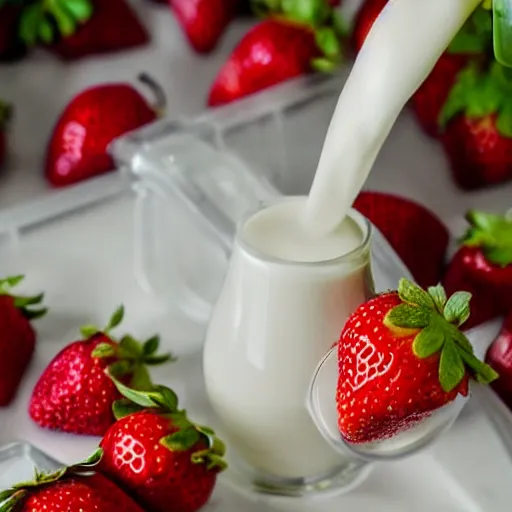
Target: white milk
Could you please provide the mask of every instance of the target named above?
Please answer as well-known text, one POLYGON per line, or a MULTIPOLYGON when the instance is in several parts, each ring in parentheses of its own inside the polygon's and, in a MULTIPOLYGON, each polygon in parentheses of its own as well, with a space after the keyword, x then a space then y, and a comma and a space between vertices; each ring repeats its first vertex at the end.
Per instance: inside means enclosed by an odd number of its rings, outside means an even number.
POLYGON ((341 94, 329 128, 310 193, 305 220, 309 228, 318 234, 330 232, 341 222, 365 183, 372 166, 400 111, 430 72, 442 53, 481 0, 390 0, 373 26, 357 59, 341 94))
POLYGON ((342 462, 340 456, 332 451, 315 427, 306 409, 307 391, 315 368, 332 344, 336 341, 347 318, 371 293, 367 223, 356 212, 331 234, 321 239, 312 238, 299 227, 297 220, 303 212, 307 198, 294 198, 286 200, 256 214, 245 223, 238 235, 224 288, 213 314, 208 330, 204 354, 204 368, 207 391, 213 407, 223 423, 222 433, 227 436, 228 446, 233 448, 255 469, 272 477, 295 478, 320 476, 336 469, 342 462))

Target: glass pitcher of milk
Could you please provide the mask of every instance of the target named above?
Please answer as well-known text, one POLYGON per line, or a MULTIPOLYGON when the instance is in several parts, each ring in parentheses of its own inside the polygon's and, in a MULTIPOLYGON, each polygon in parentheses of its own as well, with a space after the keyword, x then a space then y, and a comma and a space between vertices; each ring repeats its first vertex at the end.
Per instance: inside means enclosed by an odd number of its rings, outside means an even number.
MULTIPOLYGON (((336 342, 349 315, 374 293, 370 263, 371 228, 369 222, 353 210, 340 227, 328 237, 312 238, 295 220, 304 214, 306 197, 277 198, 240 222, 225 283, 209 323, 204 350, 204 377, 210 401, 222 424, 222 431, 230 447, 244 462, 256 488, 269 489, 285 494, 293 491, 300 494, 304 489, 346 485, 358 476, 358 464, 349 457, 343 461, 319 433, 307 410, 306 398, 311 378, 319 361, 332 344, 336 342)), ((235 458, 237 471, 244 471, 235 458)))

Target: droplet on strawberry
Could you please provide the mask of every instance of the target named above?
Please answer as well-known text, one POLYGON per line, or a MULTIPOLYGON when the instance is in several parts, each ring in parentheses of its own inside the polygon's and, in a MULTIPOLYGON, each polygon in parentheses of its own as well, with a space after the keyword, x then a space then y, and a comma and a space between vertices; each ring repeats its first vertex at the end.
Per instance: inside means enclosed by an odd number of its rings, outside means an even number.
POLYGON ((48 147, 46 159, 46 177, 53 186, 66 186, 114 170, 114 162, 106 149, 112 141, 123 134, 155 120, 163 107, 164 95, 159 86, 147 75, 143 74, 138 78, 146 85, 150 85, 157 101, 154 106, 149 105, 145 98, 130 84, 119 83, 98 85, 87 89, 74 98, 64 110, 57 122, 52 134, 48 147))
POLYGON ((151 389, 153 386, 146 366, 164 363, 173 359, 170 354, 158 355, 159 337, 155 336, 141 344, 128 334, 117 341, 112 337, 111 332, 122 321, 124 310, 122 306, 117 309, 104 329, 99 329, 94 326, 85 326, 80 330, 85 339, 74 342, 67 346, 52 360, 35 385, 29 405, 29 414, 38 425, 44 428, 85 435, 103 435, 114 421, 112 405, 120 397, 114 384, 105 370, 135 389, 151 389))
POLYGON ((45 474, 36 470, 33 481, 19 483, 0 493, 0 503, 2 512, 41 512, 45 511, 60 512, 78 511, 83 512, 111 512, 116 509, 125 512, 144 512, 141 508, 128 496, 112 482, 102 475, 94 472, 101 457, 102 451, 98 450, 82 463, 63 468, 53 473, 45 474))
POLYGON ((183 410, 179 410, 177 397, 173 391, 163 386, 156 386, 147 392, 138 392, 126 387, 123 383, 113 378, 118 390, 125 397, 113 406, 118 420, 108 431, 101 442, 103 456, 98 470, 127 490, 147 509, 156 512, 195 512, 207 502, 215 486, 217 474, 227 466, 224 461, 225 445, 210 428, 194 424, 183 410))
POLYGON ((473 377, 484 383, 492 382, 498 377, 492 368, 478 360, 469 341, 459 328, 470 316, 469 304, 470 294, 461 291, 448 298, 442 285, 431 287, 426 291, 403 278, 396 292, 385 293, 372 299, 358 308, 345 325, 338 345, 339 375, 337 395, 338 423, 341 435, 351 443, 364 443, 385 439, 413 426, 427 417, 435 410, 454 400, 458 394, 466 395, 468 391, 468 378, 473 377))
POLYGON ((5 278, 0 280, 0 406, 8 406, 14 398, 24 375, 33 356, 36 342, 36 334, 30 322, 45 315, 48 310, 41 305, 45 295, 29 296, 13 295, 11 290, 23 280, 24 276, 19 275, 5 278))

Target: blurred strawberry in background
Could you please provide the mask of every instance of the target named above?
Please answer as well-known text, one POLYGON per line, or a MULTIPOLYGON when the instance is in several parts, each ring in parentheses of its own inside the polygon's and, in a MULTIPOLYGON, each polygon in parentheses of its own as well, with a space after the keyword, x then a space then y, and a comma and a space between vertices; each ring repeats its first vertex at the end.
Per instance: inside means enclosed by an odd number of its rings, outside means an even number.
POLYGON ((283 1, 261 0, 253 3, 256 14, 265 19, 252 28, 241 40, 221 68, 212 85, 208 99, 208 106, 216 106, 228 103, 295 77, 316 71, 331 72, 338 68, 343 59, 344 43, 347 33, 343 22, 337 13, 326 0, 311 0, 303 3, 299 0, 283 1))

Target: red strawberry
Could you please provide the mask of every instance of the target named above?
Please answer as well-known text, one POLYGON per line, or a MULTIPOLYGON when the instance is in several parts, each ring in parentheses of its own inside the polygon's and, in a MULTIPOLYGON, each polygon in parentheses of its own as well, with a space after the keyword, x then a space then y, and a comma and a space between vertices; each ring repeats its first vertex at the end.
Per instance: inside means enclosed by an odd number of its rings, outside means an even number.
POLYGON ((461 241, 465 247, 460 249, 459 263, 468 279, 480 287, 488 295, 492 296, 498 308, 498 314, 512 310, 512 218, 503 216, 475 211, 470 211, 466 216, 470 226, 461 241))
POLYGON ((151 86, 160 104, 152 108, 140 93, 129 84, 119 83, 97 85, 82 92, 69 103, 58 120, 51 137, 46 158, 46 177, 53 186, 66 186, 94 176, 114 170, 114 163, 107 149, 112 140, 121 135, 153 121, 157 118, 157 111, 163 103, 163 94, 156 84, 147 75, 140 75, 140 80, 151 86))
POLYGON ((468 55, 458 54, 444 53, 436 64, 431 73, 412 97, 412 107, 420 125, 427 134, 433 137, 438 135, 439 129, 438 118, 451 89, 456 81, 458 73, 467 65, 469 59, 468 55))
POLYGON ((12 110, 11 106, 7 104, 0 101, 0 167, 1 169, 6 160, 8 148, 7 145, 7 141, 6 130, 12 116, 12 110))
POLYGON ((91 0, 93 11, 92 16, 84 23, 78 26, 72 34, 63 36, 61 40, 49 46, 48 49, 63 60, 73 60, 96 54, 111 53, 143 46, 149 42, 150 38, 146 28, 142 25, 137 16, 126 0, 91 0))
POLYGON ((110 512, 117 510, 124 512, 145 512, 134 501, 103 475, 92 472, 100 456, 100 450, 87 460, 79 464, 59 470, 51 474, 43 474, 36 471, 35 480, 31 482, 24 482, 14 486, 1 494, 2 502, 2 511, 7 512, 104 512, 110 512))
MULTIPOLYGON (((341 22, 331 7, 323 0, 317 0, 323 8, 313 13, 310 21, 296 8, 297 2, 289 2, 289 10, 278 13, 278 17, 265 19, 250 30, 241 40, 217 75, 210 90, 208 101, 209 107, 225 104, 298 76, 309 73, 315 69, 321 71, 331 71, 339 64, 342 50, 341 40, 344 34, 344 29, 341 22)), ((272 10, 270 16, 276 16, 272 10)))
POLYGON ((469 274, 465 264, 466 254, 469 248, 460 248, 452 259, 449 264, 442 279, 442 283, 448 294, 452 294, 459 290, 468 292, 472 294, 472 308, 473 312, 468 320, 464 325, 464 330, 470 329, 500 316, 503 311, 503 307, 499 297, 494 292, 484 285, 476 282, 469 274))
POLYGON ((155 512, 195 512, 208 501, 215 485, 217 474, 226 467, 223 457, 225 450, 224 445, 209 428, 195 425, 188 419, 184 411, 179 411, 176 395, 169 389, 159 385, 151 392, 134 392, 116 381, 119 391, 134 402, 123 400, 115 404, 114 409, 119 420, 108 431, 101 442, 104 453, 98 469, 136 498, 146 509, 155 512))
POLYGON ((475 189, 500 183, 512 179, 512 115, 510 115, 512 104, 507 89, 509 81, 507 72, 495 61, 487 71, 479 71, 476 65, 471 65, 458 74, 457 80, 446 101, 440 115, 440 124, 442 129, 441 140, 450 163, 454 180, 462 189, 475 189))
POLYGON ((338 345, 339 377, 337 396, 338 424, 342 436, 352 443, 363 443, 385 439, 410 427, 429 416, 433 411, 454 400, 459 393, 466 396, 468 392, 468 376, 472 375, 487 384, 497 378, 497 374, 474 356, 471 344, 459 328, 469 316, 470 295, 460 291, 448 299, 442 286, 430 287, 428 293, 403 278, 396 292, 390 292, 376 297, 359 307, 345 325, 338 345))
POLYGON ((377 192, 362 192, 356 199, 353 207, 368 218, 382 233, 409 269, 419 284, 424 287, 437 284, 441 278, 444 261, 449 239, 449 234, 447 229, 443 224, 430 210, 410 200, 389 194, 377 192))
POLYGON ((486 356, 486 362, 493 367, 500 376, 496 381, 492 383, 493 388, 507 405, 512 409, 512 309, 504 323, 498 336, 489 349, 486 356))
POLYGON ((389 0, 365 0, 362 4, 356 16, 354 27, 352 34, 352 43, 356 52, 359 52, 375 21, 389 0))
POLYGON ((208 53, 214 49, 235 15, 238 7, 238 0, 169 0, 171 6, 183 31, 192 47, 199 53, 208 53))
POLYGON ((14 276, 0 280, 0 406, 8 406, 15 396, 23 376, 33 356, 36 340, 36 334, 31 325, 30 321, 44 315, 47 310, 40 307, 43 298, 43 294, 34 297, 16 296, 10 294, 10 288, 22 282, 23 276, 14 276))
POLYGON ((152 338, 142 345, 129 336, 123 337, 119 343, 112 338, 109 332, 120 323, 124 313, 122 305, 111 318, 107 328, 100 330, 93 326, 82 327, 83 339, 70 344, 55 356, 41 376, 33 391, 29 407, 29 415, 40 427, 85 435, 103 435, 114 422, 112 405, 119 395, 114 384, 105 372, 107 368, 115 375, 134 388, 147 389, 151 387, 151 382, 145 365, 160 364, 170 359, 169 355, 155 356, 159 341, 158 337, 152 338))

